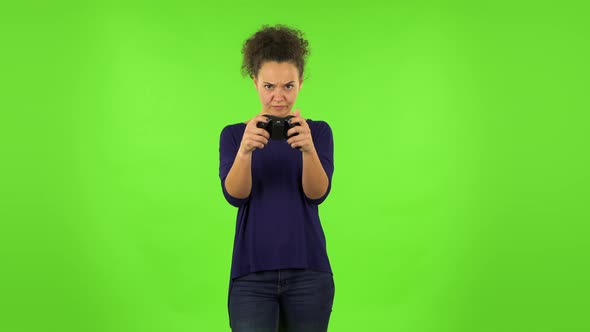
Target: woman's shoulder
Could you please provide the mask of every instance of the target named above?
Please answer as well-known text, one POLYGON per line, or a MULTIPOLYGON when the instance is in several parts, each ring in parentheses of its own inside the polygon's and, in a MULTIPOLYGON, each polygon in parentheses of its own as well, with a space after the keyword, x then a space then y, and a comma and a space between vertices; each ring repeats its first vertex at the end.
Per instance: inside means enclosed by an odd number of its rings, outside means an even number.
POLYGON ((307 119, 306 122, 308 123, 313 139, 321 141, 331 140, 333 135, 332 130, 330 126, 327 121, 319 120, 315 120, 307 119))
POLYGON ((313 129, 320 130, 330 130, 331 132, 331 128, 327 121, 322 120, 318 120, 306 119, 306 121, 310 127, 311 130, 315 130, 313 129))
POLYGON ((222 128, 221 132, 222 136, 224 134, 228 134, 233 135, 243 133, 244 130, 246 126, 246 123, 242 122, 238 123, 228 124, 222 128))
POLYGON ((233 130, 245 128, 247 124, 247 122, 240 122, 238 123, 234 123, 225 125, 224 129, 228 129, 233 130))

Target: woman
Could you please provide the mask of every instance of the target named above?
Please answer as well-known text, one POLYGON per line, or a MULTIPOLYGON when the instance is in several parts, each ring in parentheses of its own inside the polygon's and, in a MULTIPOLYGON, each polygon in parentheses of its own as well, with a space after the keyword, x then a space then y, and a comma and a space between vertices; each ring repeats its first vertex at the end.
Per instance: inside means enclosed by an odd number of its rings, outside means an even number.
POLYGON ((302 32, 282 25, 272 27, 264 26, 244 43, 242 71, 252 78, 262 105, 261 112, 246 122, 229 125, 223 128, 220 139, 220 176, 223 194, 229 203, 238 208, 228 299, 228 311, 232 330, 237 332, 252 331, 327 331, 335 290, 332 272, 327 253, 325 239, 318 212, 318 205, 322 203, 330 192, 333 169, 333 143, 331 127, 325 122, 302 118, 299 111, 291 112, 303 82, 304 58, 309 54, 308 43, 302 36, 302 32), (265 114, 281 117, 291 116, 293 126, 287 133, 290 138, 286 140, 271 140, 268 132, 256 124, 267 121, 265 114))

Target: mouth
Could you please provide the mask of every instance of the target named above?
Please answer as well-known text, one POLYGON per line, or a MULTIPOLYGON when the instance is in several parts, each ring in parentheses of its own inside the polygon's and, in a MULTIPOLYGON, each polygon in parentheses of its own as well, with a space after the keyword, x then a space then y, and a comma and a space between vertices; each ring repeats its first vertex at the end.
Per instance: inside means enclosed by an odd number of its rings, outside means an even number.
POLYGON ((282 109, 288 107, 285 105, 281 106, 272 106, 273 108, 278 109, 282 109))

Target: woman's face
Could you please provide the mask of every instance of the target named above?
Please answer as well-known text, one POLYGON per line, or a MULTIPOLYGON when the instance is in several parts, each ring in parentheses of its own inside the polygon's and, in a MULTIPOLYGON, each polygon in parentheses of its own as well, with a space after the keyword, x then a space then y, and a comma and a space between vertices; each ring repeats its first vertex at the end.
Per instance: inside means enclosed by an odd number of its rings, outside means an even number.
POLYGON ((263 107, 262 113, 266 113, 281 117, 287 116, 291 111, 303 82, 299 80, 299 75, 297 67, 293 64, 288 62, 265 61, 261 67, 256 78, 254 78, 254 83, 259 95, 261 103, 263 107))

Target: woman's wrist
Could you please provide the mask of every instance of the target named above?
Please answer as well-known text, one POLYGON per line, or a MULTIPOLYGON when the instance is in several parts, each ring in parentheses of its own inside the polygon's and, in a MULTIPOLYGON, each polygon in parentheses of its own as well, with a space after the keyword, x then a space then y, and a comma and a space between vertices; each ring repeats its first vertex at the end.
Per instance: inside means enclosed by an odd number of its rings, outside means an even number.
POLYGON ((243 147, 240 147, 237 154, 239 158, 240 157, 247 157, 251 156, 252 152, 247 150, 243 147))

